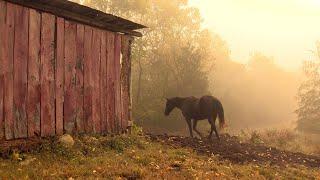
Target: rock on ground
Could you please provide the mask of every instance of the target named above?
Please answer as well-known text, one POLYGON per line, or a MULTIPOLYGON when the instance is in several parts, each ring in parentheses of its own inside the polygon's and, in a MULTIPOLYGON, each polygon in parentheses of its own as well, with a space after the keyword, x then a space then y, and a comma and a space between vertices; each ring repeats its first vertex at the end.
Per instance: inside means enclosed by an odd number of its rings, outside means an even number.
POLYGON ((71 147, 73 146, 75 142, 71 135, 67 134, 60 136, 59 141, 63 146, 67 147, 71 147))

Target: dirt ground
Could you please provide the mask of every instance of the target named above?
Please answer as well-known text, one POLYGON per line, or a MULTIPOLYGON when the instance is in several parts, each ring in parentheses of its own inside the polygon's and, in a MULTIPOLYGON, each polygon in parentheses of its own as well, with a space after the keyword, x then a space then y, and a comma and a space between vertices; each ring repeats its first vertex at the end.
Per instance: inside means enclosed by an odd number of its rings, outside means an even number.
POLYGON ((223 159, 226 159, 234 163, 242 164, 247 163, 267 164, 274 165, 282 166, 295 165, 302 165, 307 167, 316 168, 320 168, 320 157, 286 151, 279 150, 275 148, 260 145, 245 143, 241 142, 237 137, 226 134, 222 135, 220 142, 214 138, 210 140, 206 139, 200 139, 180 136, 160 135, 147 134, 146 136, 150 138, 151 140, 159 142, 175 147, 188 147, 193 149, 197 152, 201 154, 213 155, 218 156, 223 159))

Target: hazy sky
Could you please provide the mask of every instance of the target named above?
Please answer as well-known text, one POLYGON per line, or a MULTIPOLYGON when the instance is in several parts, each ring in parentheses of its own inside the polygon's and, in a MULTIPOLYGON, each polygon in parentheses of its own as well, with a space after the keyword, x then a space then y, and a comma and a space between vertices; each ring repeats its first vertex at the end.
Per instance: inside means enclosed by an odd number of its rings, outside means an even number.
POLYGON ((204 20, 204 26, 217 33, 227 42, 234 60, 241 62, 247 62, 250 55, 253 51, 258 51, 274 57, 276 63, 289 70, 297 70, 300 66, 303 60, 309 59, 313 56, 310 50, 315 50, 315 42, 320 39, 320 0, 189 0, 190 5, 198 7, 204 20))

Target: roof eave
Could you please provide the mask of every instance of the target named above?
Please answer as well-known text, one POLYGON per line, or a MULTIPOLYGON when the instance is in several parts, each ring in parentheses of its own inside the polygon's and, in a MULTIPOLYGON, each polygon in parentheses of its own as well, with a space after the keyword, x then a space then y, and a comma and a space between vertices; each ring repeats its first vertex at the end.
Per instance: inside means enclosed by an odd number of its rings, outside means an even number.
POLYGON ((6 1, 24 6, 35 9, 45 12, 53 14, 57 16, 62 17, 66 19, 76 21, 80 23, 100 28, 114 32, 118 32, 133 36, 141 37, 143 34, 134 30, 145 28, 147 28, 144 26, 125 19, 115 16, 108 14, 102 12, 73 2, 64 0, 4 0, 6 1), (128 23, 121 26, 114 24, 115 20, 121 23, 128 23), (132 28, 125 28, 126 25, 132 28), (68 7, 72 7, 74 9, 68 9, 68 7))

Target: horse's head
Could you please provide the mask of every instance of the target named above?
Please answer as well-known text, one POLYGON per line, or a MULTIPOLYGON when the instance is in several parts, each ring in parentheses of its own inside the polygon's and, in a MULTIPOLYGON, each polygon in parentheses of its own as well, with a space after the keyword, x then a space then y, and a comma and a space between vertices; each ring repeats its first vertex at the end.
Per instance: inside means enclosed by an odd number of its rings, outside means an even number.
POLYGON ((169 99, 167 97, 166 101, 166 105, 164 114, 167 116, 171 113, 172 110, 176 107, 176 103, 174 99, 175 98, 169 99))

